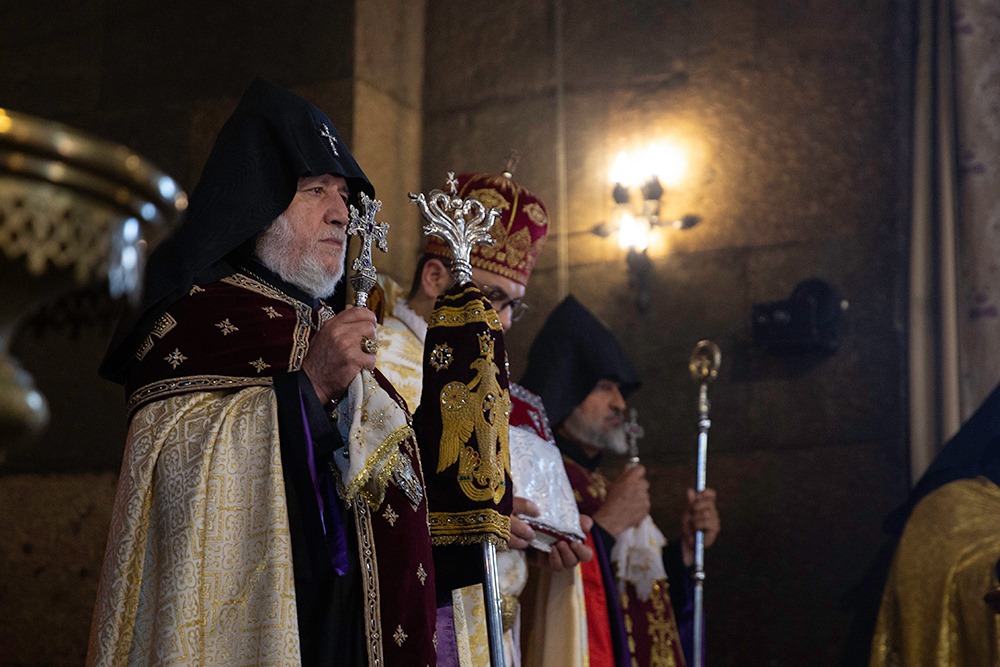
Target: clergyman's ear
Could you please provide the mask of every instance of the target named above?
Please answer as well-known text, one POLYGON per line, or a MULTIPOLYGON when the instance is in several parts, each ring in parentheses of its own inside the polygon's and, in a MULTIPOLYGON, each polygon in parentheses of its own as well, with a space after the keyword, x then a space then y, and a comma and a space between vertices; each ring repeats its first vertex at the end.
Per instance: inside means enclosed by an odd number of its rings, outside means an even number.
POLYGON ((432 299, 435 299, 446 291, 451 282, 451 277, 450 272, 445 266, 443 262, 435 258, 430 258, 425 263, 421 276, 421 288, 424 293, 432 299))

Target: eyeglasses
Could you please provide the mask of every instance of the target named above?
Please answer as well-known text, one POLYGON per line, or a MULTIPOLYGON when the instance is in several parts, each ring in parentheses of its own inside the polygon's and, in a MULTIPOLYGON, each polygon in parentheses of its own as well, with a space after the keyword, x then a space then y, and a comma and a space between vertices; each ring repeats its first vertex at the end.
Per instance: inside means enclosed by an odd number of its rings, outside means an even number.
POLYGON ((510 307, 511 311, 511 322, 517 322, 528 311, 529 307, 523 297, 511 298, 502 288, 486 284, 478 285, 483 294, 490 302, 495 311, 500 314, 504 308, 510 307))

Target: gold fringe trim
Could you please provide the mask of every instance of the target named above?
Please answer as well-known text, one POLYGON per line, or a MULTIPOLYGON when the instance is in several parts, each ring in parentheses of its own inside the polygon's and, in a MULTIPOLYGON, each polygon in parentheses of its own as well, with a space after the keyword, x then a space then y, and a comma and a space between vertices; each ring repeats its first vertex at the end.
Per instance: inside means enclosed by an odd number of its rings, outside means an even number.
POLYGON ((461 512, 428 512, 428 518, 433 544, 437 546, 455 544, 472 544, 484 542, 490 542, 505 549, 510 538, 510 517, 490 509, 461 512))
POLYGON ((415 433, 409 425, 403 425, 391 433, 369 456, 362 470, 344 490, 343 497, 350 502, 360 495, 373 510, 383 503, 386 488, 389 481, 404 462, 405 458, 400 446, 410 438, 415 438, 415 433))
MULTIPOLYGON (((474 299, 460 306, 451 306, 443 305, 435 309, 431 316, 430 327, 459 327, 478 322, 485 322, 489 328, 495 331, 502 330, 498 314, 481 299, 474 299)), ((464 296, 465 292, 455 297, 464 296)), ((473 285, 468 289, 474 289, 473 285)))

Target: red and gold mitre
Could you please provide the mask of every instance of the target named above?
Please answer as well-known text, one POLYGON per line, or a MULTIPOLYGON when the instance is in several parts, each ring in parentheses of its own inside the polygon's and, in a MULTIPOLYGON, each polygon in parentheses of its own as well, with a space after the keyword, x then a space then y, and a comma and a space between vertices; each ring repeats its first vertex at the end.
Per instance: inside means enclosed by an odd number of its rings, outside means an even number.
MULTIPOLYGON (((457 197, 476 199, 488 208, 495 208, 501 212, 489 232, 495 241, 493 245, 479 244, 472 249, 470 260, 471 265, 508 278, 525 286, 544 244, 548 226, 548 217, 544 204, 528 190, 514 182, 510 175, 506 172, 502 174, 473 173, 458 175, 457 197)), ((445 242, 437 236, 430 236, 424 253, 450 259, 452 254, 445 242)))

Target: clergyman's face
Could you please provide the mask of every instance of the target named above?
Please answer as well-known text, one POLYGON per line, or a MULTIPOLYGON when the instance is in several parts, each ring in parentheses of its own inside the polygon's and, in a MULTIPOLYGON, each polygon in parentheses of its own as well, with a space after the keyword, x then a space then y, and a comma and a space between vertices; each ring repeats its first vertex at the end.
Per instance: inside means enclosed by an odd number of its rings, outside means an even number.
POLYGON ((346 226, 349 218, 348 209, 349 189, 343 176, 325 175, 303 177, 298 180, 296 194, 288 207, 260 237, 257 243, 257 254, 262 263, 287 281, 298 286, 313 296, 320 297, 330 295, 343 275, 343 263, 346 244, 346 226))
POLYGON ((512 314, 513 310, 512 303, 519 302, 524 296, 527 287, 501 275, 476 267, 472 267, 472 278, 490 301, 492 306, 497 312, 504 331, 508 331, 513 323, 512 314))
POLYGON ((602 379, 596 383, 593 389, 565 420, 563 424, 569 435, 579 442, 595 449, 622 455, 628 453, 628 445, 623 426, 625 414, 626 404, 617 382, 609 379, 602 379))

